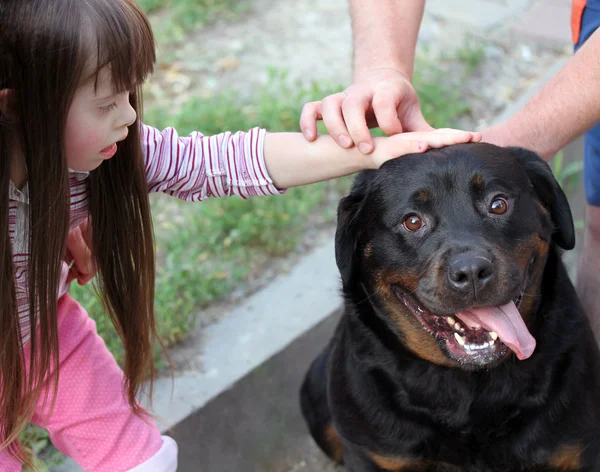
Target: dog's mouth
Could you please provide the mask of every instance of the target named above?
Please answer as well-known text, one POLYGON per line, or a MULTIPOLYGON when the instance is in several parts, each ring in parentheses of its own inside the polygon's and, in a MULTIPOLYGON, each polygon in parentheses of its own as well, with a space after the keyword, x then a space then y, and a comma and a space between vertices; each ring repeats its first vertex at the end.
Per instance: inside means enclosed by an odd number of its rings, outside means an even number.
POLYGON ((446 355, 460 364, 483 366, 492 363, 504 357, 509 349, 521 360, 526 359, 532 355, 537 342, 529 332, 521 316, 519 310, 531 271, 531 263, 525 281, 518 296, 506 304, 498 306, 475 307, 457 312, 453 316, 437 315, 427 310, 415 296, 398 286, 393 287, 397 297, 420 323, 426 331, 433 336, 446 355))

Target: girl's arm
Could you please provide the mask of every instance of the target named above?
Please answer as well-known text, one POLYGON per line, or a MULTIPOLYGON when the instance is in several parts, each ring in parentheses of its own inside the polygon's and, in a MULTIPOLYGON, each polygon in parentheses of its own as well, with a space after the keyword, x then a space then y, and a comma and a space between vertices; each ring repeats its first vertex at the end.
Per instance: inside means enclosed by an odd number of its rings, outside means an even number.
POLYGON ((286 188, 304 185, 340 177, 366 169, 375 169, 388 160, 411 153, 421 153, 429 148, 480 140, 481 136, 477 133, 446 129, 427 132, 404 133, 388 137, 374 137, 375 148, 373 154, 363 155, 355 146, 344 150, 329 135, 322 135, 312 142, 307 142, 300 133, 280 133, 266 134, 264 150, 264 158, 269 174, 277 188, 286 188))
POLYGON ((186 136, 180 137, 175 129, 170 127, 161 131, 142 124, 141 129, 142 147, 144 154, 148 182, 150 192, 162 192, 187 201, 201 201, 211 197, 225 197, 235 195, 244 198, 282 193, 274 184, 268 173, 263 156, 263 149, 266 132, 257 128, 244 132, 231 133, 227 132, 211 136, 205 136, 198 132, 193 132, 186 136))
POLYGON ((440 130, 432 132, 408 133, 375 139, 375 151, 367 156, 363 155, 354 147, 347 149, 340 148, 329 136, 321 136, 314 142, 307 142, 300 133, 267 133, 256 128, 247 132, 223 133, 212 136, 204 136, 197 132, 181 138, 172 127, 161 131, 141 124, 142 143, 150 191, 167 193, 184 200, 199 201, 211 197, 221 197, 237 195, 243 198, 281 193, 283 189, 340 177, 365 169, 377 168, 387 160, 410 153, 423 152, 428 148, 479 140, 480 136, 475 133, 451 130, 440 130))

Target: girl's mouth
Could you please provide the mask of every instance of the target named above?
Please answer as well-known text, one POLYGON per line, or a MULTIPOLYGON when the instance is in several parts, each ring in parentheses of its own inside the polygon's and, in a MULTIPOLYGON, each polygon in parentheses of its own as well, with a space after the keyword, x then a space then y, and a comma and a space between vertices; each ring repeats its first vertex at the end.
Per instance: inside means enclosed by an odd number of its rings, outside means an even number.
POLYGON ((114 156, 116 154, 117 150, 117 144, 115 143, 105 148, 101 151, 100 150, 100 155, 106 158, 110 158, 114 156))

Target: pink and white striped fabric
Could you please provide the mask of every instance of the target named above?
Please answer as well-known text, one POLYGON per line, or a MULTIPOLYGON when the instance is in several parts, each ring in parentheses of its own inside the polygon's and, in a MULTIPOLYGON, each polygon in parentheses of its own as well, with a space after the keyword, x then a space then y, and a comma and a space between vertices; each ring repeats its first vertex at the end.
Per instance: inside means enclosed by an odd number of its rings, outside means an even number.
MULTIPOLYGON (((264 162, 263 147, 266 130, 255 128, 247 132, 224 133, 207 137, 196 131, 185 137, 180 137, 172 127, 161 131, 140 123, 140 134, 150 192, 162 192, 187 201, 201 201, 210 197, 223 197, 236 195, 242 198, 279 194, 284 192, 275 187, 264 162)), ((29 339, 28 298, 27 265, 29 256, 28 247, 28 185, 19 191, 11 182, 9 200, 9 231, 12 245, 18 308, 24 343, 29 339)), ((87 188, 87 172, 70 171, 71 212, 70 227, 75 229, 88 215, 87 188)), ((63 270, 59 291, 59 298, 68 291, 67 277, 68 269, 67 263, 63 261, 63 270)))
POLYGON ((150 192, 164 192, 187 201, 200 201, 210 197, 223 197, 235 195, 245 198, 256 196, 272 195, 280 193, 269 176, 264 162, 263 151, 265 131, 256 128, 246 132, 233 133, 228 132, 208 137, 195 131, 185 138, 180 138, 172 127, 160 131, 142 124, 142 136, 150 192))

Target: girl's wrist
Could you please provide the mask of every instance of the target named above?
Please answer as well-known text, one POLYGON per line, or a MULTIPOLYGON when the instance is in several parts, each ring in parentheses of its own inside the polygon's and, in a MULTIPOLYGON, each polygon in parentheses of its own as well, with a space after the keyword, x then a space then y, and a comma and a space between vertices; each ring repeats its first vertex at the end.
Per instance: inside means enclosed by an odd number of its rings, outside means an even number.
POLYGON ((386 161, 394 157, 398 156, 391 156, 391 150, 387 144, 390 138, 391 137, 385 136, 379 136, 373 138, 374 148, 373 152, 366 156, 369 160, 368 166, 366 169, 376 170, 386 161))

